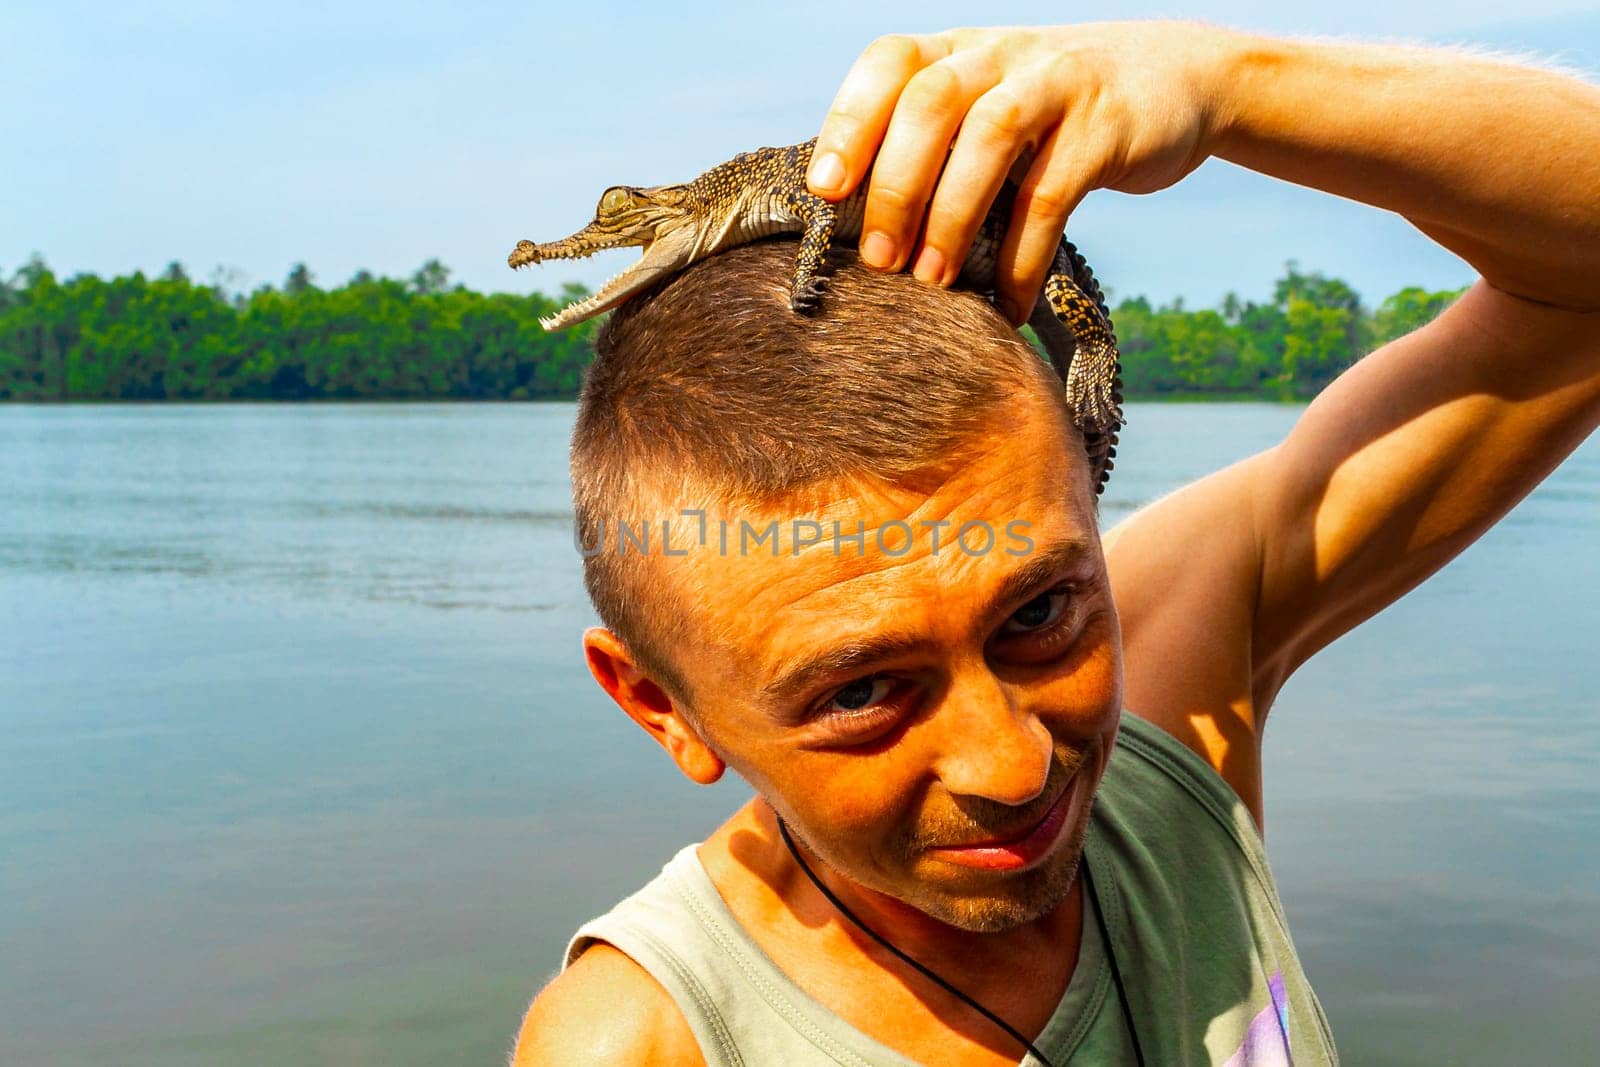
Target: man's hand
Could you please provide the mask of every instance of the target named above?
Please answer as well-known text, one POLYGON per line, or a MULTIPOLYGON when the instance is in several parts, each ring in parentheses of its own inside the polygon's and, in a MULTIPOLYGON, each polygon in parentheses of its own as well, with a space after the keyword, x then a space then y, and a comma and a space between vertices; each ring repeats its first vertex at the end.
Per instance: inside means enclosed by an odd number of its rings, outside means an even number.
POLYGON ((982 218, 1009 173, 1021 189, 1000 259, 997 290, 1019 324, 1033 303, 1066 218, 1091 188, 1143 193, 1170 186, 1213 154, 1264 173, 1398 212, 1476 268, 1496 289, 1572 311, 1600 310, 1600 158, 1600 90, 1569 77, 1438 49, 1308 44, 1230 32, 1192 23, 1091 23, 1057 28, 957 30, 931 36, 884 37, 870 45, 848 74, 821 129, 808 178, 812 192, 833 200, 850 194, 872 169, 860 253, 871 265, 898 270, 914 258, 917 277, 946 286, 953 282, 982 218))
POLYGON ((883 37, 869 45, 848 74, 822 127, 808 177, 811 191, 834 201, 851 193, 872 167, 861 245, 861 256, 874 267, 901 270, 916 250, 914 271, 921 280, 943 285, 953 283, 984 215, 1010 172, 1017 169, 1020 192, 999 262, 998 295, 1018 325, 1031 309, 1070 212, 1092 187, 1142 194, 1170 186, 1203 162, 1210 152, 1230 49, 1237 49, 1238 36, 1200 25, 1180 23, 1127 23, 1044 28, 962 29, 933 35, 883 37), (920 248, 913 249, 926 215, 926 230, 920 248))

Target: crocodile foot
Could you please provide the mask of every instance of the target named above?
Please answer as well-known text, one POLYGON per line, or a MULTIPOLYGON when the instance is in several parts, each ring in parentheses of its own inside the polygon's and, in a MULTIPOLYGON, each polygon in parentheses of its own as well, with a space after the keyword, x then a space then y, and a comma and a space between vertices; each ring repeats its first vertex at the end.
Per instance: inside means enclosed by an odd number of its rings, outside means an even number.
POLYGON ((816 274, 808 283, 795 285, 791 290, 790 299, 791 310, 800 313, 814 312, 819 306, 822 294, 826 286, 826 278, 816 274))

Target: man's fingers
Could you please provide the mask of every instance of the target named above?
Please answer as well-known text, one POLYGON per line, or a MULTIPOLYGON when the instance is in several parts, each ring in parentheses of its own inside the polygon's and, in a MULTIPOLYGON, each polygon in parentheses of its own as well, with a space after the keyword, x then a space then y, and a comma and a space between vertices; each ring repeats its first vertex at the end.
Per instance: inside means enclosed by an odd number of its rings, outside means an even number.
POLYGON ((1089 191, 1102 168, 1101 147, 1075 130, 1070 140, 1064 132, 1071 122, 1055 127, 1020 186, 997 265, 996 293, 1015 326, 1025 322, 1036 300, 1070 214, 1089 191))
POLYGON ((1040 137, 1049 118, 1044 94, 1020 92, 1003 82, 979 97, 963 122, 935 192, 928 215, 922 248, 913 268, 919 280, 947 286, 955 281, 973 240, 996 195, 1019 160, 1040 137))
POLYGON ((909 256, 935 188, 949 156, 950 146, 972 104, 991 88, 999 72, 982 56, 968 51, 941 60, 915 74, 903 90, 874 163, 862 227, 861 253, 870 266, 899 270, 909 256))
POLYGON ((939 38, 928 36, 892 35, 878 38, 864 50, 846 76, 831 105, 820 132, 807 176, 810 192, 834 201, 852 192, 870 167, 901 93, 914 74, 946 54, 948 46, 939 38))

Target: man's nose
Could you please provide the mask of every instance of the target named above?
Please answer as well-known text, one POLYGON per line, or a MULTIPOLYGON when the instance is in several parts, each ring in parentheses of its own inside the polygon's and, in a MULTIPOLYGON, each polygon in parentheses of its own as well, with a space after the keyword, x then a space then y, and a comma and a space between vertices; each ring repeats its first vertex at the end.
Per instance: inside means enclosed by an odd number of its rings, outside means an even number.
POLYGON ((1037 798, 1046 786, 1052 759, 1054 741, 1042 721, 1018 701, 1015 691, 985 667, 962 672, 953 681, 937 714, 939 754, 933 770, 951 794, 981 797, 1009 805, 1021 805, 1037 798))

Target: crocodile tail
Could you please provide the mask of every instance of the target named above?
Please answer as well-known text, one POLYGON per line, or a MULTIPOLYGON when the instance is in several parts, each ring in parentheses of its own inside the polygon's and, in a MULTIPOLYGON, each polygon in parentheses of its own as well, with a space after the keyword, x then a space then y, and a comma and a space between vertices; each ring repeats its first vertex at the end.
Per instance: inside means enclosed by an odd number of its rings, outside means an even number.
POLYGON ((1044 297, 1055 317, 1073 333, 1074 349, 1069 368, 1062 368, 1057 360, 1057 372, 1063 374, 1069 406, 1084 438, 1096 494, 1103 492, 1114 464, 1119 431, 1123 424, 1121 366, 1113 325, 1104 295, 1086 260, 1071 242, 1063 238, 1046 281, 1044 297))

